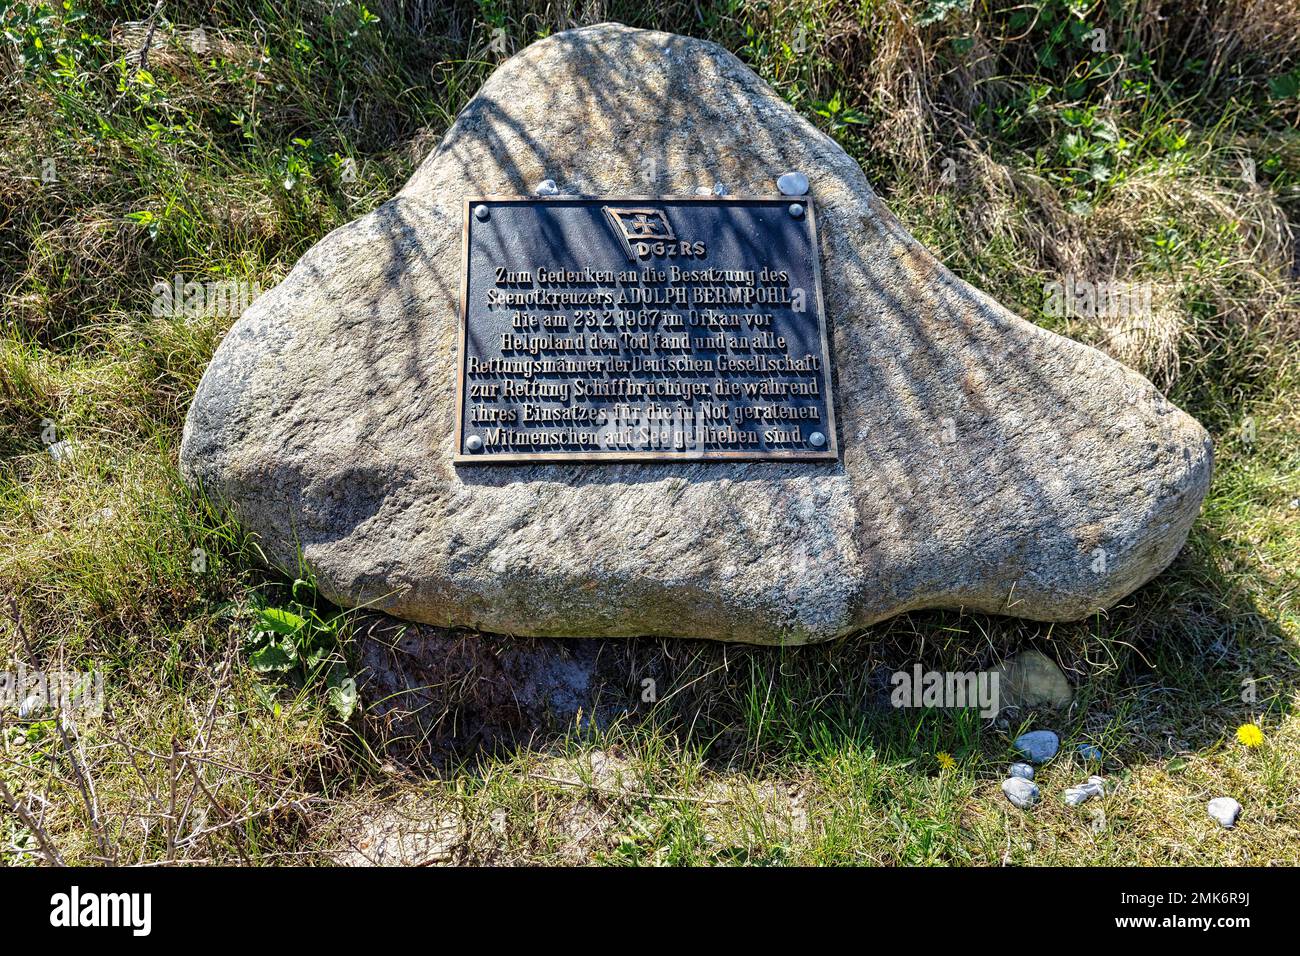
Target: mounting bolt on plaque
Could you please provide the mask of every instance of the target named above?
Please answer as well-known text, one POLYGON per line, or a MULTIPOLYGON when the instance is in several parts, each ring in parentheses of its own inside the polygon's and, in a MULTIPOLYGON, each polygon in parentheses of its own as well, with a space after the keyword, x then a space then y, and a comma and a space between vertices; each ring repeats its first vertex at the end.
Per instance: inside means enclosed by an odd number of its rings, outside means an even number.
POLYGON ((476 207, 474 214, 476 219, 480 221, 485 221, 489 219, 490 213, 486 205, 481 205, 476 207))
POLYGON ((472 435, 467 438, 465 443, 466 447, 469 451, 476 452, 482 450, 483 446, 483 439, 477 435, 472 435))
POLYGON ((826 438, 824 434, 815 430, 809 436, 808 440, 810 444, 816 447, 822 447, 826 442, 826 438))
POLYGON ((795 218, 802 218, 804 214, 804 208, 803 204, 798 203, 794 203, 789 206, 789 214, 795 218))

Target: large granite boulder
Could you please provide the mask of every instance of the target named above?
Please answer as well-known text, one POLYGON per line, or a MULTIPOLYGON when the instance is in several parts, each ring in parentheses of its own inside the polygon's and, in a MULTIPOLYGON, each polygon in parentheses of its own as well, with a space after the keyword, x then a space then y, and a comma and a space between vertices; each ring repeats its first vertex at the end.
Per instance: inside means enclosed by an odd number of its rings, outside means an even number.
POLYGON ((731 54, 705 41, 605 24, 555 35, 524 50, 497 69, 402 191, 382 208, 326 236, 234 324, 201 381, 185 427, 180 463, 186 479, 229 507, 276 561, 292 571, 304 560, 325 595, 343 605, 368 605, 402 618, 500 633, 552 636, 662 635, 769 643, 827 640, 908 609, 956 606, 1041 620, 1074 620, 1112 604, 1165 568, 1181 548, 1210 480, 1211 448, 1205 431, 1139 375, 1101 353, 1022 320, 952 274, 905 231, 872 191, 858 165, 731 54), (452 463, 463 197, 527 193, 548 177, 574 195, 685 194, 721 182, 734 195, 771 195, 778 174, 805 170, 818 214, 826 309, 831 330, 841 457, 838 463, 556 464, 459 468, 452 463))

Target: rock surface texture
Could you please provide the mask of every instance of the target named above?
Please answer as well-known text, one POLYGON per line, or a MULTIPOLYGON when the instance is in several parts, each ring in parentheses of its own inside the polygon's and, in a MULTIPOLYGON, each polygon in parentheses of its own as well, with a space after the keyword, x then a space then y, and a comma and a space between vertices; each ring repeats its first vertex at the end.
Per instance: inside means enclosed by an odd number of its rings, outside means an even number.
POLYGON ((201 381, 185 427, 180 464, 187 480, 227 506, 278 563, 296 570, 300 552, 326 596, 344 605, 366 604, 401 618, 501 633, 552 636, 664 635, 766 643, 823 641, 912 608, 961 607, 1040 620, 1074 620, 1112 604, 1168 566, 1182 545, 1209 483, 1212 451, 1205 431, 1139 375, 1097 351, 1038 328, 952 275, 904 230, 873 192, 858 165, 727 51, 703 41, 606 24, 553 35, 499 67, 397 197, 323 239, 235 323, 201 381), (549 178, 567 195, 683 194, 721 182, 732 196, 775 195, 778 175, 806 171, 817 213, 842 453, 838 463, 571 464, 459 469, 452 464, 463 198, 470 195, 525 194, 549 178))

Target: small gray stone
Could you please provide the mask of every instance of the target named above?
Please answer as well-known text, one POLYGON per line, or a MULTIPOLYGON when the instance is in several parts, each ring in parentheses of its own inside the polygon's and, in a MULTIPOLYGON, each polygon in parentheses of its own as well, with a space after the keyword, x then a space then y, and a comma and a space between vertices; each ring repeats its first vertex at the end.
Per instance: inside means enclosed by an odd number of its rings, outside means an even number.
POLYGON ((694 189, 694 194, 698 196, 709 196, 713 195, 713 190, 707 186, 699 186, 694 189))
POLYGON ((1094 797, 1104 796, 1105 790, 1105 784, 1103 778, 1091 775, 1085 783, 1078 786, 1067 788, 1064 792, 1064 801, 1071 806, 1078 806, 1094 797))
POLYGON ((1219 797, 1208 801, 1207 810, 1209 816, 1225 828, 1234 828, 1238 818, 1242 811, 1242 807, 1236 799, 1229 797, 1219 797))
POLYGON ((1038 764, 1046 762, 1056 755, 1059 749, 1059 737, 1052 731, 1041 730, 1026 733, 1017 738, 1014 743, 1015 749, 1026 756, 1033 763, 1038 764))
POLYGON ((712 192, 717 196, 725 196, 729 194, 729 190, 724 184, 719 183, 714 185, 712 192))
POLYGON ((809 189, 809 182, 807 177, 804 173, 797 171, 791 171, 780 176, 777 180, 777 187, 782 195, 794 197, 806 195, 809 189))
POLYGON ((558 186, 554 180, 550 179, 544 179, 534 188, 534 194, 540 196, 549 196, 558 195, 560 191, 558 186))
POLYGON ((1037 803, 1040 798, 1040 790, 1036 784, 1021 777, 1014 776, 1006 779, 1002 782, 1001 788, 1008 801, 1020 809, 1026 809, 1037 803))
POLYGON ((1084 743, 1078 745, 1077 750, 1079 754, 1085 761, 1094 762, 1100 762, 1102 759, 1102 752, 1100 748, 1091 744, 1084 743))
POLYGON ((1006 662, 999 670, 999 705, 1032 708, 1043 707, 1057 709, 1067 707, 1073 699, 1073 691, 1069 681, 1054 660, 1042 652, 1030 649, 1021 652, 1006 662))
POLYGON ((1011 765, 1009 769, 1009 775, 1013 777, 1018 777, 1023 779, 1032 781, 1036 775, 1033 766, 1027 763, 1022 762, 1018 762, 1011 765))

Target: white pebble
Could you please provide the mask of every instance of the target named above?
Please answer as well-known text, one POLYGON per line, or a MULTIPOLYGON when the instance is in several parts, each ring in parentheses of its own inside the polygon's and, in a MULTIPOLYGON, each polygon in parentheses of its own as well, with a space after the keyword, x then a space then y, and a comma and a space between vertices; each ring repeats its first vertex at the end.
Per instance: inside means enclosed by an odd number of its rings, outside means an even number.
POLYGON ((1031 807, 1040 800, 1040 792, 1038 787, 1035 783, 1020 777, 1008 777, 1001 785, 1002 790, 1008 801, 1018 808, 1025 809, 1031 807))
POLYGON ((1027 763, 1019 762, 1011 765, 1009 769, 1009 775, 1012 777, 1018 777, 1023 779, 1032 781, 1036 775, 1033 766, 1027 763))
POLYGON ((1064 799, 1066 804, 1072 806, 1078 806, 1094 797, 1103 796, 1105 791, 1104 781, 1101 777, 1091 776, 1085 783, 1075 787, 1067 788, 1064 792, 1064 799))
POLYGON ((780 176, 777 180, 777 186, 782 195, 794 197, 806 195, 809 188, 809 182, 807 177, 803 172, 791 171, 780 176))
POLYGON ((538 184, 534 190, 535 194, 541 196, 559 195, 559 188, 553 179, 545 179, 538 184))
POLYGON ((1219 797, 1208 801, 1207 810, 1209 816, 1225 828, 1233 828, 1242 810, 1240 803, 1232 797, 1219 797))

